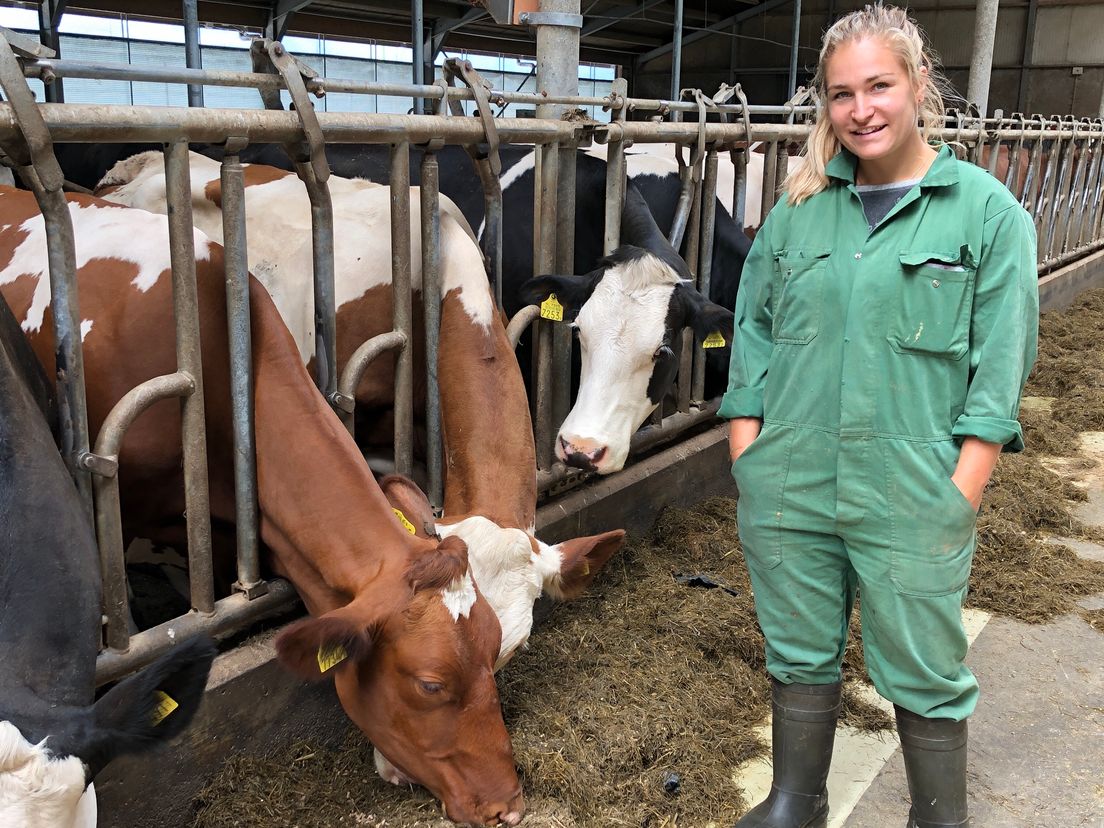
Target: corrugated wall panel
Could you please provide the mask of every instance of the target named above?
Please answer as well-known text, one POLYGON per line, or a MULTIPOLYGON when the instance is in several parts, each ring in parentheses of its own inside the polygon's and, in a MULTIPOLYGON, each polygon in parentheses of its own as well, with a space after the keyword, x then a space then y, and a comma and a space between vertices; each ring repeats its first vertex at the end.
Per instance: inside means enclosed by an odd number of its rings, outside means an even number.
POLYGON ((1033 64, 1038 65, 1062 64, 1068 62, 1068 55, 1073 7, 1045 7, 1038 9, 1033 57, 1033 64))

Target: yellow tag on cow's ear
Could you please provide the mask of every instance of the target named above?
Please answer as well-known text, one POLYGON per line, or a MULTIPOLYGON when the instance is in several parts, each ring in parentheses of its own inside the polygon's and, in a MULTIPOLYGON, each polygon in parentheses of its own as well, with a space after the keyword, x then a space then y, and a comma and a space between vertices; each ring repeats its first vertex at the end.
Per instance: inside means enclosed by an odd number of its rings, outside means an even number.
POLYGON ((412 535, 416 534, 416 527, 409 521, 401 510, 393 507, 393 511, 399 521, 406 530, 412 535))
POLYGON ((154 692, 157 704, 152 713, 152 724, 155 726, 159 724, 179 707, 179 704, 165 692, 158 690, 154 692))
POLYGON ((548 298, 541 303, 540 308, 540 318, 558 322, 563 321, 564 308, 558 301, 555 293, 551 293, 548 298))
POLYGON ((723 336, 719 331, 714 331, 707 336, 702 343, 703 349, 718 348, 722 348, 726 346, 726 341, 723 336))
POLYGON ((343 661, 349 656, 343 646, 336 644, 328 646, 320 646, 317 655, 317 660, 320 673, 324 673, 343 661))

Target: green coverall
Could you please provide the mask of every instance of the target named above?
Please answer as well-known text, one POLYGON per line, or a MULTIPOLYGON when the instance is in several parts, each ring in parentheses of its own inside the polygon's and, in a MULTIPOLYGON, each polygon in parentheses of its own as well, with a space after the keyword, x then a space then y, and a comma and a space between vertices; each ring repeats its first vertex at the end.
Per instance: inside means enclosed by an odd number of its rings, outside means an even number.
POLYGON ((973 436, 1018 452, 1024 446, 1017 418, 1019 399, 1037 350, 1038 306, 1035 231, 1030 217, 1001 183, 943 146, 924 178, 870 231, 854 182, 856 158, 844 150, 828 164, 829 186, 795 208, 782 199, 762 226, 745 264, 736 306, 729 386, 718 415, 763 418, 763 430, 731 466, 739 489, 738 524, 767 646, 767 670, 782 683, 827 684, 838 680, 856 587, 860 592, 866 666, 880 695, 920 716, 962 719, 970 715, 977 701, 977 681, 963 663, 968 643, 960 620, 975 543, 975 510, 952 481, 962 437, 973 436))

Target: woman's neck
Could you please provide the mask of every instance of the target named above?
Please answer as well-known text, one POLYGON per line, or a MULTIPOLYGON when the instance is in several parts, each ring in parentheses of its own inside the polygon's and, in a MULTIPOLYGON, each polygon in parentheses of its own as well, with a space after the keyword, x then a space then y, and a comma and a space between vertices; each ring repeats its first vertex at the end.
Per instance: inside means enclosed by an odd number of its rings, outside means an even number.
POLYGON ((927 144, 917 134, 917 142, 901 152, 884 158, 858 161, 855 178, 856 184, 865 185, 877 185, 914 180, 923 177, 937 154, 936 150, 927 144))

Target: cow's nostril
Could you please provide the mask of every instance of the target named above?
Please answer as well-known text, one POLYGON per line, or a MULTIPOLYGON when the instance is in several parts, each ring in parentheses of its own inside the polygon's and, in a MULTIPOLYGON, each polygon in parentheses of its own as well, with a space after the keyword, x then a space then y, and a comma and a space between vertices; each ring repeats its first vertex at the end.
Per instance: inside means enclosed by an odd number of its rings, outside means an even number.
POLYGON ((597 463, 601 461, 604 458, 608 451, 608 447, 604 446, 596 450, 592 456, 591 455, 592 462, 597 463))

